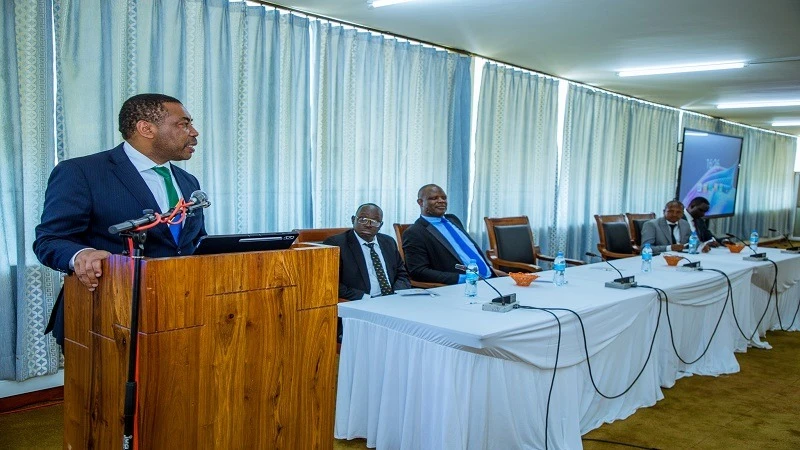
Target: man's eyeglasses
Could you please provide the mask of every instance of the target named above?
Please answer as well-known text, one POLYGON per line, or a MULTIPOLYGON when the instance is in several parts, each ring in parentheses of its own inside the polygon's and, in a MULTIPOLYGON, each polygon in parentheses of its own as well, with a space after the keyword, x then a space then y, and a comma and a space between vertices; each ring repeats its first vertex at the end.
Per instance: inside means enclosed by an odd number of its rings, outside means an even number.
POLYGON ((364 217, 360 217, 356 218, 356 220, 358 224, 379 228, 383 225, 383 222, 364 217))

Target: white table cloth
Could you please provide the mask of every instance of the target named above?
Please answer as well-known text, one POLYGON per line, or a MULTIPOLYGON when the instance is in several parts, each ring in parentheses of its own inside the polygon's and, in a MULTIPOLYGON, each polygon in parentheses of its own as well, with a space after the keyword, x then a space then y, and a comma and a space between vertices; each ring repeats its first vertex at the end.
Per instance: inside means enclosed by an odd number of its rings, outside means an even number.
MULTIPOLYGON (((641 274, 638 257, 613 262, 626 275, 636 275, 638 283, 662 288, 668 293, 675 346, 686 361, 694 360, 706 348, 721 312, 723 317, 706 354, 694 364, 682 364, 673 351, 664 302, 660 305, 654 290, 642 288, 619 290, 604 288, 602 283, 618 276, 603 263, 567 269, 568 285, 560 287, 539 280, 530 287, 517 287, 509 277, 490 280, 502 293, 516 292, 521 305, 572 309, 581 316, 585 328, 589 357, 595 381, 603 394, 620 394, 645 366, 641 376, 628 392, 616 399, 605 399, 595 391, 590 378, 579 321, 567 311, 556 311, 562 323, 560 348, 557 322, 544 311, 518 309, 504 314, 481 311, 481 305, 463 296, 463 285, 436 288, 437 297, 388 297, 339 304, 339 313, 344 323, 337 395, 335 435, 339 439, 366 438, 368 446, 384 449, 544 448, 547 399, 558 349, 558 365, 550 405, 547 435, 549 449, 581 449, 580 436, 606 422, 620 419, 663 398, 660 386, 672 386, 677 378, 690 374, 716 375, 740 370, 733 351, 744 351, 748 345, 764 345, 756 335, 751 343, 744 339, 734 323, 731 302, 743 330, 752 333, 766 303, 757 298, 771 264, 747 262, 721 248, 708 254, 688 256, 702 261, 703 267, 721 269, 732 280, 733 300, 726 301, 728 286, 723 276, 712 271, 682 273, 656 256, 651 274, 641 274), (655 344, 648 364, 646 359, 655 333, 655 344)), ((796 309, 799 256, 769 252, 779 266, 779 283, 787 305, 792 294, 796 309)), ((481 282, 477 302, 488 301, 497 295, 481 282)), ((542 272, 543 280, 552 279, 552 272, 542 272)))

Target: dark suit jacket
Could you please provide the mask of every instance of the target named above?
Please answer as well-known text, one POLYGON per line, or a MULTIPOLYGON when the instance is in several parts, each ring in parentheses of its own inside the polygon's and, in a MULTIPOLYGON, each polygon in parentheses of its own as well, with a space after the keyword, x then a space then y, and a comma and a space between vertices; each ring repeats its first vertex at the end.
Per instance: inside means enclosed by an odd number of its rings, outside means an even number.
MULTIPOLYGON (((340 246, 339 290, 338 297, 350 300, 360 300, 365 293, 369 293, 371 287, 365 258, 358 240, 353 229, 346 232, 330 237, 323 242, 325 245, 340 246)), ((394 291, 411 288, 409 277, 394 240, 388 236, 378 233, 376 238, 386 265, 385 270, 389 281, 394 291)))
MULTIPOLYGON (((455 264, 463 264, 455 250, 441 233, 425 219, 421 217, 403 233, 403 247, 407 267, 411 278, 418 281, 441 283, 450 285, 458 283, 459 276, 462 272, 455 269, 455 264)), ((491 268, 491 264, 486 260, 480 248, 464 229, 463 225, 456 215, 446 214, 445 218, 458 228, 468 237, 487 266, 491 268)))
POLYGON ((695 229, 699 239, 701 242, 705 242, 715 238, 709 229, 706 220, 702 218, 698 219, 694 219, 688 212, 685 212, 685 219, 694 223, 695 229))
MULTIPOLYGON (((46 192, 41 222, 36 228, 36 239, 32 247, 41 263, 55 270, 69 272, 69 261, 75 253, 84 248, 93 248, 119 254, 124 250, 123 239, 108 232, 109 226, 128 220, 141 217, 144 209, 160 210, 157 202, 145 182, 119 145, 112 150, 59 162, 51 173, 46 192)), ((163 257, 192 254, 201 236, 206 235, 202 210, 185 220, 180 237, 180 242, 176 244, 166 224, 160 224, 149 231, 144 247, 144 257, 163 257)), ((178 167, 172 166, 174 175, 185 198, 200 187, 196 178, 178 167)), ((63 308, 60 295, 47 329, 59 327, 53 332, 57 340, 63 339, 63 320, 54 317, 63 308)))

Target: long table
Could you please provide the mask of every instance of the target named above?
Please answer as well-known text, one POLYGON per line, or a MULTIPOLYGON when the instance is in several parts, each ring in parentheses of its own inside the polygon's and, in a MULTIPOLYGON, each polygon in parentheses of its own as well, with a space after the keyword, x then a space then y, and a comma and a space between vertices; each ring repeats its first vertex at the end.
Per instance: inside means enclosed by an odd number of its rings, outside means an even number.
MULTIPOLYGON (((528 448, 581 449, 581 435, 605 423, 628 417, 639 408, 653 405, 664 396, 660 388, 672 386, 678 378, 692 374, 715 375, 738 372, 739 368, 734 353, 746 351, 749 346, 769 348, 763 332, 779 327, 778 314, 784 327, 800 330, 800 318, 796 317, 800 291, 800 257, 762 248, 778 268, 777 295, 766 308, 776 269, 771 262, 742 261, 743 254, 731 254, 725 249, 713 249, 709 254, 684 255, 708 269, 719 269, 730 279, 731 297, 725 276, 711 270, 684 272, 655 256, 651 273, 641 273, 638 257, 613 262, 624 275, 635 275, 638 283, 663 289, 668 299, 659 298, 654 290, 643 287, 625 290, 603 288, 603 283, 619 276, 605 262, 567 269, 568 284, 561 287, 537 280, 529 287, 517 287, 509 277, 489 280, 502 293, 516 293, 520 305, 573 310, 581 320, 570 312, 517 309, 503 314, 482 311, 481 304, 497 296, 488 286, 480 285, 477 299, 464 298, 462 284, 434 289, 435 296, 394 296, 338 304, 344 325, 337 394, 335 437, 341 439, 366 438, 368 447, 383 449, 459 449, 528 448)), ((540 280, 552 280, 552 272, 543 272, 540 280)))

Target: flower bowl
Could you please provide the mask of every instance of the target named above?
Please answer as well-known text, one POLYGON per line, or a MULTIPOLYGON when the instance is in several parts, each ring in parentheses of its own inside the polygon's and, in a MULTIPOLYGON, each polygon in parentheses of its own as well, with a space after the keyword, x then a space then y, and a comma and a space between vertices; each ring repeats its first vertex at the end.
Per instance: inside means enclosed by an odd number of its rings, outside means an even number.
POLYGON ((532 273, 512 272, 508 274, 515 282, 519 286, 529 286, 533 281, 539 277, 539 275, 532 273))
POLYGON ((728 248, 731 253, 739 253, 745 246, 744 244, 740 243, 725 243, 726 247, 728 248))
POLYGON ((681 256, 674 255, 668 254, 664 254, 662 255, 666 262, 668 266, 676 266, 678 263, 682 258, 681 256))

